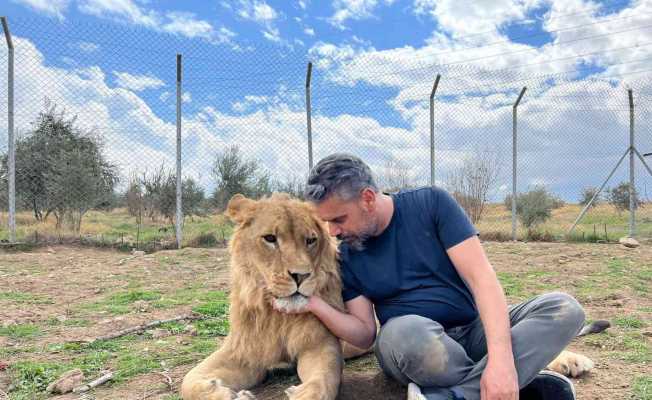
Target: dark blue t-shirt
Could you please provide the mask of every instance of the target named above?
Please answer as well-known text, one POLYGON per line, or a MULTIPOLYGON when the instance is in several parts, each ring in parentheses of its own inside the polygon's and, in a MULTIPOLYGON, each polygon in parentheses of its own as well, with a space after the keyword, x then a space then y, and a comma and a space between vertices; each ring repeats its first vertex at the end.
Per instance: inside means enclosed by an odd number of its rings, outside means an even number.
POLYGON ((358 251, 343 242, 340 246, 344 302, 363 295, 374 304, 377 316, 381 324, 393 317, 409 314, 424 316, 440 323, 446 328, 467 324, 476 318, 478 314, 471 292, 457 272, 445 250, 477 234, 476 230, 461 207, 448 192, 435 186, 404 191, 392 195, 394 210, 389 226, 379 235, 366 240, 362 251, 358 251))

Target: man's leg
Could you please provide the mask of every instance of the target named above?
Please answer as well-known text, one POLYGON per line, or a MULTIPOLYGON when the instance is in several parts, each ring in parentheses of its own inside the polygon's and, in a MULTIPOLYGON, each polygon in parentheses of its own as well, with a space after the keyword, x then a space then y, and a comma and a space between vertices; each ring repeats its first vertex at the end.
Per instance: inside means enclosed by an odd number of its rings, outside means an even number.
MULTIPOLYGON (((509 313, 511 323, 512 345, 519 382, 519 387, 523 388, 535 378, 539 372, 561 352, 576 335, 582 327, 584 320, 584 311, 577 301, 567 294, 554 292, 538 296, 523 303, 510 307, 509 313)), ((486 337, 480 320, 464 328, 459 332, 452 330, 448 333, 462 344, 471 359, 477 361, 471 370, 458 384, 467 400, 480 399, 480 380, 487 361, 486 337)))
MULTIPOLYGON (((427 318, 414 315, 407 315, 390 319, 382 326, 376 342, 375 351, 381 367, 385 373, 405 385, 412 382, 422 387, 436 387, 445 388, 454 386, 472 371, 474 363, 467 355, 463 347, 445 333, 443 327, 438 323, 427 318)), ((449 390, 442 389, 440 393, 432 393, 426 397, 430 400, 448 399, 449 390)))

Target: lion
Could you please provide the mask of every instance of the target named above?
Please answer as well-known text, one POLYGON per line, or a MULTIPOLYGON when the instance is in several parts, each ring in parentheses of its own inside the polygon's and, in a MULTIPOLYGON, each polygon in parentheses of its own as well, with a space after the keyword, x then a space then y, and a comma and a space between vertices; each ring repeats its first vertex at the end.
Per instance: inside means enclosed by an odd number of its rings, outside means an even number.
POLYGON ((230 244, 232 289, 230 295, 230 332, 221 347, 189 372, 182 381, 181 394, 184 400, 213 400, 254 399, 253 395, 246 390, 260 383, 264 378, 267 370, 280 363, 296 363, 301 384, 285 391, 291 400, 313 399, 332 400, 337 396, 343 365, 342 344, 312 313, 288 314, 274 310, 271 303, 288 308, 299 306, 312 294, 318 295, 335 308, 344 310, 337 258, 337 246, 334 238, 329 235, 326 226, 316 215, 310 205, 282 194, 275 194, 257 201, 236 194, 228 203, 226 213, 237 225, 230 244))
MULTIPOLYGON (((229 243, 231 258, 230 331, 220 348, 188 372, 181 385, 181 395, 184 400, 234 400, 255 399, 254 395, 247 390, 262 382, 268 370, 281 363, 296 364, 301 384, 286 389, 289 400, 333 400, 337 396, 342 374, 344 359, 367 353, 372 349, 361 349, 339 340, 311 313, 287 314, 275 310, 272 303, 278 308, 301 307, 310 295, 318 295, 336 309, 345 310, 341 294, 342 286, 339 273, 337 242, 328 232, 326 224, 318 218, 311 204, 292 198, 288 194, 276 194, 256 201, 237 194, 229 201, 225 214, 236 223, 236 229, 229 243)), ((568 376, 577 376, 594 367, 592 361, 583 355, 563 351, 547 368, 568 376)))

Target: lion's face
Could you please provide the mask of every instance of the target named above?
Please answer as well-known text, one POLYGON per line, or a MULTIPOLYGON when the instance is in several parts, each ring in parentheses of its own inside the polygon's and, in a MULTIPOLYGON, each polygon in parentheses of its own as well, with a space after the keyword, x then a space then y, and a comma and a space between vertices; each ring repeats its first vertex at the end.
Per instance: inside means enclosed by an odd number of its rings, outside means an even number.
POLYGON ((233 240, 240 258, 248 268, 254 269, 258 286, 263 286, 266 291, 277 299, 310 296, 319 290, 326 278, 322 263, 326 255, 333 257, 334 244, 328 235, 324 224, 317 217, 313 210, 308 204, 292 199, 285 195, 276 194, 268 198, 256 201, 237 195, 232 198, 227 208, 227 213, 238 225, 233 240))

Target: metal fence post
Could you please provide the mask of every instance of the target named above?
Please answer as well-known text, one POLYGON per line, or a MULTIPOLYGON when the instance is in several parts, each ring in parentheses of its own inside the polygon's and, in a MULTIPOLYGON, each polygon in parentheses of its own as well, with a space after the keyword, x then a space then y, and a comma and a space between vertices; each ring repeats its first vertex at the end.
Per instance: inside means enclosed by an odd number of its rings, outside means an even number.
POLYGON ((633 93, 632 89, 628 89, 630 120, 630 147, 629 184, 629 210, 630 214, 629 219, 629 237, 635 237, 635 208, 636 204, 635 189, 634 154, 635 145, 634 140, 634 112, 633 93))
POLYGON ((313 167, 313 160, 312 137, 311 110, 311 91, 310 93, 311 85, 312 64, 313 63, 309 62, 307 68, 305 88, 306 94, 306 101, 307 123, 308 145, 309 174, 313 167))
POLYGON ((8 48, 8 90, 7 94, 8 106, 8 204, 8 217, 9 239, 11 243, 16 242, 16 220, 15 197, 15 148, 14 125, 14 48, 6 16, 1 18, 1 20, 8 48))
POLYGON ((430 185, 433 186, 435 185, 435 151, 434 128, 434 98, 440 79, 441 75, 439 73, 435 80, 430 96, 430 185))
POLYGON ((516 223, 517 219, 516 208, 517 192, 516 188, 517 184, 517 119, 517 108, 526 90, 526 87, 523 87, 513 107, 513 148, 512 179, 513 183, 512 198, 512 240, 515 241, 517 240, 516 231, 517 224, 516 223))
POLYGON ((176 235, 177 245, 179 249, 182 247, 182 229, 183 221, 182 198, 182 179, 181 156, 181 114, 182 92, 182 55, 177 53, 176 60, 177 69, 176 82, 177 100, 176 109, 176 126, 177 130, 176 141, 176 235))

